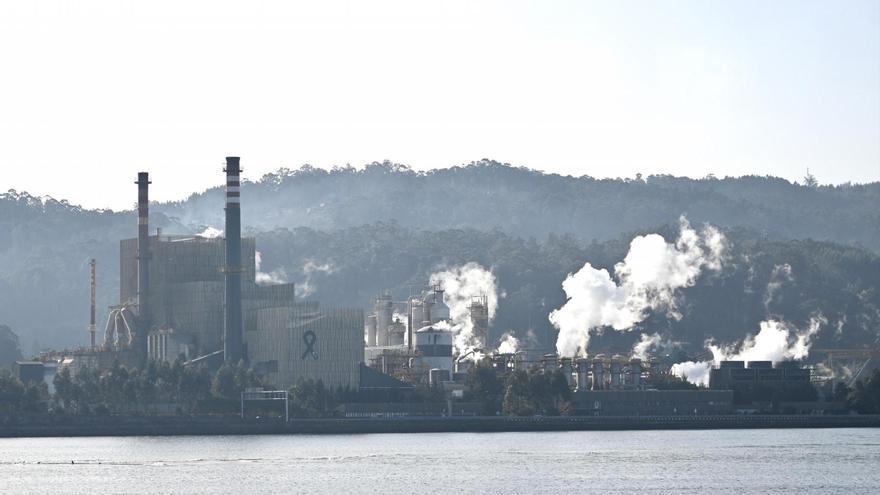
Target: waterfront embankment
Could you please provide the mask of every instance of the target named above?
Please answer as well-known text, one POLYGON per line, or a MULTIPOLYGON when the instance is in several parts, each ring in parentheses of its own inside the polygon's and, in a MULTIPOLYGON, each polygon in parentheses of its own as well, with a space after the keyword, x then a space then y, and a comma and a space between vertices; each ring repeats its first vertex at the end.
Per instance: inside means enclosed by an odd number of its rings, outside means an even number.
POLYGON ((173 416, 86 416, 51 417, 0 425, 0 437, 136 436, 198 435, 405 433, 450 432, 506 432, 628 430, 719 429, 880 427, 880 415, 720 415, 715 416, 553 417, 458 417, 340 418, 291 419, 288 423, 278 419, 244 420, 236 417, 204 416, 187 417, 173 416))

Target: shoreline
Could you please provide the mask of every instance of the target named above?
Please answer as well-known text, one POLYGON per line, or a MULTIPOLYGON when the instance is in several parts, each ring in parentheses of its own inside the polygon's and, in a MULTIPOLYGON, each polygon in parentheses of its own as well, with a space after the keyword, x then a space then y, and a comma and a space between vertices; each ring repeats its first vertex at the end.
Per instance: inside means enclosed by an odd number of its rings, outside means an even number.
POLYGON ((282 434, 311 434, 316 435, 390 433, 536 432, 551 431, 664 430, 831 428, 880 428, 880 415, 725 415, 721 416, 559 417, 409 417, 388 419, 379 418, 294 418, 288 423, 274 419, 258 420, 242 420, 236 417, 131 417, 121 416, 99 417, 70 417, 54 418, 50 421, 38 421, 0 426, 0 438, 50 437, 137 436, 174 436, 193 435, 200 436, 282 434))

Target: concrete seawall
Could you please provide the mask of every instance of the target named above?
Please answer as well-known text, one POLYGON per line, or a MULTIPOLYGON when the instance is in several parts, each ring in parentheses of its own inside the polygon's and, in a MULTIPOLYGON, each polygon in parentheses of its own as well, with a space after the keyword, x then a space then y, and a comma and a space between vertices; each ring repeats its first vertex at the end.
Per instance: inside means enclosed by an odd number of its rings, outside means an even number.
POLYGON ((880 415, 815 416, 801 415, 740 415, 734 416, 663 416, 617 417, 457 417, 450 418, 418 417, 382 419, 293 419, 287 424, 278 420, 245 421, 232 417, 60 417, 0 426, 0 437, 125 436, 208 435, 291 434, 348 434, 381 433, 566 431, 615 430, 716 429, 803 428, 880 427, 880 415))

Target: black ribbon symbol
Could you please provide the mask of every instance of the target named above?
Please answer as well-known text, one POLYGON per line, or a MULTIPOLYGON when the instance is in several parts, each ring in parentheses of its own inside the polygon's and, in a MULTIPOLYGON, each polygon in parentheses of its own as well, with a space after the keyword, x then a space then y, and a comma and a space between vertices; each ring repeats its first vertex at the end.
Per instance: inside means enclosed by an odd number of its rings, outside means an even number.
POLYGON ((318 354, 314 349, 314 345, 317 340, 317 336, 311 329, 303 333, 303 340, 306 346, 305 350, 300 359, 305 359, 310 355, 317 360, 318 358, 318 354))

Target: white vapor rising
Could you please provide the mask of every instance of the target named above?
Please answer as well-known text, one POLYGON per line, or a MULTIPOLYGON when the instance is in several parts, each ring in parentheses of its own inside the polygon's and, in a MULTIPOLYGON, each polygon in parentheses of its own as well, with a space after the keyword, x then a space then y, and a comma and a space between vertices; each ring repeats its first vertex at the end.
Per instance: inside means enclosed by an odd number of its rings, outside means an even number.
POLYGON ((304 264, 301 270, 305 278, 303 282, 297 284, 295 290, 297 297, 307 297, 313 294, 317 289, 316 285, 312 281, 314 274, 319 273, 331 274, 336 271, 336 267, 329 263, 319 263, 309 258, 304 264))
POLYGON ((550 320, 559 331, 556 347, 559 355, 572 357, 580 350, 585 353, 592 329, 609 326, 619 331, 628 330, 645 318, 649 310, 666 310, 668 316, 678 319, 682 316, 677 312, 675 301, 678 289, 692 286, 704 269, 716 271, 721 269, 725 256, 725 236, 712 226, 706 226, 700 234, 693 230, 685 217, 680 217, 680 234, 675 244, 668 243, 658 234, 639 236, 631 241, 629 251, 623 261, 616 264, 614 270, 617 281, 604 269, 596 269, 588 262, 577 273, 568 275, 562 285, 569 301, 549 315, 550 320))
POLYGON ((519 340, 510 332, 506 332, 503 334, 497 349, 498 353, 505 354, 513 354, 517 352, 519 347, 519 340))
POLYGON ((224 233, 224 231, 210 226, 207 226, 201 233, 197 234, 200 237, 212 239, 214 238, 221 237, 224 233))
POLYGON ((494 275, 480 265, 474 262, 430 274, 430 285, 440 285, 444 291, 444 302, 448 305, 452 322, 451 330, 455 333, 453 345, 459 355, 463 355, 474 349, 477 344, 473 330, 473 326, 468 308, 473 297, 482 296, 487 296, 489 322, 493 320, 497 307, 498 297, 497 283, 494 275))
POLYGON ((771 274, 770 279, 765 292, 764 303, 765 311, 769 312, 770 305, 779 291, 785 283, 793 281, 792 271, 791 266, 787 263, 780 265, 775 265, 771 274))
POLYGON ((789 360, 800 360, 806 358, 814 337, 827 321, 822 315, 811 318, 808 328, 800 330, 783 321, 771 320, 762 321, 757 336, 748 335, 741 344, 729 346, 707 345, 713 356, 712 361, 678 363, 672 366, 671 372, 677 376, 682 377, 695 384, 708 385, 709 371, 713 366, 724 360, 745 361, 768 361, 779 362, 789 360))
POLYGON ((674 341, 668 338, 664 339, 657 333, 652 334, 642 334, 639 341, 634 344, 631 354, 633 358, 637 358, 644 361, 649 359, 651 355, 659 351, 666 353, 670 352, 675 348, 681 346, 681 342, 674 341))
POLYGON ((286 283, 286 273, 283 268, 271 271, 272 272, 262 272, 261 268, 262 260, 260 251, 255 251, 255 282, 259 285, 276 285, 286 283))

